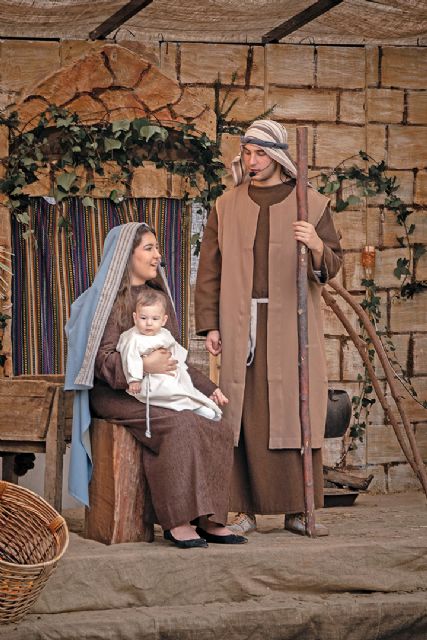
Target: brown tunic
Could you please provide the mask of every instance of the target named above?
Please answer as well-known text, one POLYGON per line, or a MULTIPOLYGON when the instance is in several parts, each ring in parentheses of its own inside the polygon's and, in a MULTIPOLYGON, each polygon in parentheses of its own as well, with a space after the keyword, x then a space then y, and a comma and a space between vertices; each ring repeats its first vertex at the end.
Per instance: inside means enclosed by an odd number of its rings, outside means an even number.
MULTIPOLYGON (((127 384, 122 368, 120 354, 115 350, 120 333, 131 327, 131 318, 128 325, 120 327, 116 320, 116 312, 114 307, 102 338, 95 364, 95 383, 90 395, 91 409, 94 415, 128 427, 132 433, 145 447, 143 461, 144 469, 150 490, 154 512, 146 515, 149 522, 158 522, 166 530, 193 520, 202 515, 209 515, 212 521, 225 524, 227 516, 230 478, 233 452, 233 437, 231 428, 225 421, 215 422, 197 415, 191 411, 176 411, 154 406, 150 407, 151 440, 145 437, 145 405, 126 393, 127 384)), ((211 394, 215 387, 211 381, 193 367, 188 367, 194 386, 207 395, 211 394)), ((141 290, 141 286, 132 288, 132 294, 136 299, 141 290)), ((165 326, 174 333, 174 327, 169 323, 165 326)), ((168 308, 168 317, 173 317, 174 311, 168 308)))
MULTIPOLYGON (((235 452, 230 510, 264 514, 300 512, 304 510, 302 463, 300 451, 296 449, 269 449, 269 412, 267 362, 267 323, 268 305, 260 304, 258 309, 257 344, 253 363, 246 371, 245 387, 240 440, 235 452)), ((285 199, 295 184, 282 184, 264 188, 249 187, 249 196, 260 208, 254 245, 254 266, 252 298, 268 298, 269 214, 269 207, 285 199)), ((203 299, 202 307, 207 311, 204 318, 199 318, 198 326, 200 333, 219 328, 218 302, 221 273, 221 257, 218 245, 217 214, 214 210, 209 218, 203 241, 204 257, 201 267, 200 279, 205 284, 207 280, 211 294, 209 300, 203 299)), ((316 508, 323 505, 323 480, 321 450, 316 448, 313 452, 313 465, 316 508)), ((321 270, 333 277, 340 266, 339 244, 333 248, 338 252, 325 251, 321 270)), ((327 230, 330 225, 330 213, 326 210, 315 230, 326 243, 327 230)), ((309 278, 316 278, 309 260, 309 278)), ((337 239, 333 237, 331 244, 337 239)))

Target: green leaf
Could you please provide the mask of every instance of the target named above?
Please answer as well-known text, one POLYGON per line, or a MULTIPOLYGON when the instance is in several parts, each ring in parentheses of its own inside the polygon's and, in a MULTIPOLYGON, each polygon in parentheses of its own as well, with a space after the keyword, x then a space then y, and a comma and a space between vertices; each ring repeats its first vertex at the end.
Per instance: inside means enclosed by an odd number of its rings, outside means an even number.
POLYGON ((350 205, 356 205, 360 203, 360 199, 359 197, 354 195, 350 195, 347 200, 349 206, 350 205))
POLYGON ((66 128, 70 126, 73 122, 73 117, 71 116, 64 118, 58 118, 56 121, 56 126, 59 127, 64 127, 66 128))
POLYGON ((394 276, 398 279, 400 280, 401 279, 403 275, 407 275, 409 272, 409 270, 403 270, 402 268, 398 267, 396 267, 393 271, 394 276))
POLYGON ((168 133, 166 129, 162 127, 155 125, 144 125, 140 128, 139 133, 140 137, 145 139, 148 142, 149 139, 155 135, 158 134, 161 140, 165 141, 168 137, 168 133))
POLYGON ((76 178, 76 174, 73 172, 65 172, 61 174, 56 178, 56 183, 59 189, 67 193, 68 193, 70 189, 76 178))
POLYGON ((105 152, 112 151, 110 150, 118 149, 122 148, 122 144, 121 141, 114 138, 105 138, 104 141, 104 148, 105 152))
POLYGON ((16 219, 23 224, 27 225, 30 223, 29 214, 25 212, 26 213, 20 213, 16 214, 16 219))
POLYGON ((420 257, 426 253, 426 246, 420 243, 415 243, 413 246, 413 257, 414 261, 418 261, 420 257))
POLYGON ((116 204, 119 204, 123 199, 123 194, 118 190, 115 189, 110 192, 109 199, 116 204))
POLYGON ((348 201, 346 200, 337 200, 336 207, 336 211, 339 212, 345 210, 348 206, 348 201))
POLYGON ((112 132, 114 133, 120 131, 129 131, 130 127, 130 121, 126 119, 122 120, 112 122, 112 132))
POLYGON ((326 185, 323 191, 324 194, 332 194, 336 192, 340 187, 340 182, 338 181, 331 181, 326 185))
POLYGON ((95 208, 95 204, 93 198, 92 198, 89 196, 85 196, 82 201, 83 206, 95 208))

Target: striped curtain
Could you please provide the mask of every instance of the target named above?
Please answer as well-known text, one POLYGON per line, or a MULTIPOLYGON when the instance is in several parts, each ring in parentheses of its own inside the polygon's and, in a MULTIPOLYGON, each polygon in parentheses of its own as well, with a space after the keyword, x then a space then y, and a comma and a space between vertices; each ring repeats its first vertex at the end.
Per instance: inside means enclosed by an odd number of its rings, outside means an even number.
POLYGON ((182 344, 188 345, 189 304, 190 237, 189 210, 180 200, 163 198, 148 199, 127 199, 117 206, 107 199, 95 200, 95 209, 83 206, 80 198, 71 198, 59 206, 51 205, 43 198, 33 198, 29 212, 34 238, 24 239, 25 227, 14 218, 12 222, 13 260, 13 310, 12 327, 14 375, 64 373, 66 354, 64 327, 69 317, 71 303, 91 284, 100 261, 105 237, 110 229, 117 225, 132 221, 146 222, 156 230, 171 292, 175 303, 180 328, 182 344), (66 225, 61 227, 61 218, 67 221, 66 225))

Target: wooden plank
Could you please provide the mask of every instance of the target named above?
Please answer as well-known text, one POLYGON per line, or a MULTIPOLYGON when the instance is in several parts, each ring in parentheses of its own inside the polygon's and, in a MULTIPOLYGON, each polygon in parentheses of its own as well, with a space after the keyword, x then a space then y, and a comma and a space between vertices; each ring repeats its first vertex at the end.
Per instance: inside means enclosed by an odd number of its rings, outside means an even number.
POLYGON ((11 483, 18 484, 18 477, 14 470, 15 456, 13 453, 3 456, 2 463, 2 479, 6 481, 11 483))
POLYGON ((62 504, 63 462, 63 455, 65 451, 64 430, 65 417, 64 406, 64 398, 60 388, 56 388, 49 424, 46 436, 45 472, 44 489, 44 498, 59 512, 61 512, 62 504))
POLYGON ((3 453, 27 453, 31 452, 38 453, 45 453, 45 441, 29 441, 31 442, 13 440, 9 441, 0 440, 0 455, 3 453))
POLYGON ((366 477, 359 477, 346 472, 334 469, 324 466, 323 469, 323 474, 324 480, 331 482, 342 487, 346 486, 352 489, 362 490, 366 490, 369 486, 374 476, 371 474, 366 477))
POLYGON ((144 524, 144 508, 147 491, 142 461, 143 447, 125 427, 94 419, 91 428, 91 441, 94 466, 89 490, 90 508, 86 510, 85 529, 85 537, 108 544, 143 541, 151 542, 154 536, 152 525, 144 524))
POLYGON ((90 40, 103 39, 114 30, 119 28, 123 24, 147 6, 152 3, 153 0, 130 0, 120 9, 97 27, 89 33, 90 40))
POLYGON ((264 44, 278 42, 286 36, 298 30, 298 29, 322 15, 334 7, 340 4, 343 0, 319 0, 307 8, 279 25, 267 33, 262 38, 262 43, 264 44))

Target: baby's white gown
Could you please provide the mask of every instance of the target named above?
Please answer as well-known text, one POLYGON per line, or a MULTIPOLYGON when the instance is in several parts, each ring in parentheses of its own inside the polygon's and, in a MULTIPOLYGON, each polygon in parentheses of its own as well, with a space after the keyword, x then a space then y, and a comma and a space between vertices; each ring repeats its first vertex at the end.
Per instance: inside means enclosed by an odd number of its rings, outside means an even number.
POLYGON ((149 336, 141 334, 135 326, 122 333, 116 348, 121 353, 122 365, 127 382, 141 382, 141 392, 133 396, 145 403, 148 397, 150 404, 179 411, 186 410, 191 410, 211 419, 220 421, 222 414, 221 409, 209 398, 195 388, 188 373, 186 364, 187 350, 178 343, 167 329, 163 328, 155 335, 149 336), (143 377, 143 362, 142 355, 147 355, 158 348, 165 348, 171 351, 173 358, 178 361, 177 368, 173 376, 165 374, 150 374, 143 377))

